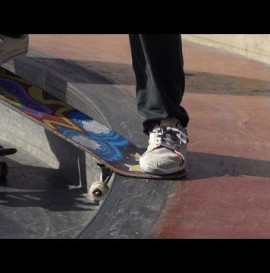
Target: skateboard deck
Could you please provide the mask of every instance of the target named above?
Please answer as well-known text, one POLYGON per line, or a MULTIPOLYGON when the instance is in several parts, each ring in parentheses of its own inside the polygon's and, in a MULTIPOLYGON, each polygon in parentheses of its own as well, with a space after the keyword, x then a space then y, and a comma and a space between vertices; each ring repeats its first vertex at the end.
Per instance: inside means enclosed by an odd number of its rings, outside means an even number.
POLYGON ((5 69, 0 67, 0 102, 15 110, 24 116, 39 124, 48 130, 79 148, 89 153, 97 159, 100 163, 104 164, 113 171, 124 176, 128 176, 140 178, 163 179, 181 179, 185 174, 184 172, 170 175, 154 175, 142 172, 139 166, 139 160, 140 156, 145 150, 139 149, 128 140, 116 132, 96 121, 94 119, 53 96, 37 86, 5 69))

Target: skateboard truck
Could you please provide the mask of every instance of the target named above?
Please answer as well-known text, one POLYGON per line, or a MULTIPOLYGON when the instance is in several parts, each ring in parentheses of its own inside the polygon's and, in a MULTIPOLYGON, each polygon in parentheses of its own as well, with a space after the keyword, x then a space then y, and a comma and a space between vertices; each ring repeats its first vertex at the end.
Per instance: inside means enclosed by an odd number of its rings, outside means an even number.
POLYGON ((97 201, 100 201, 104 199, 109 189, 108 183, 113 173, 113 171, 104 164, 100 163, 97 163, 98 166, 101 172, 100 175, 100 181, 93 182, 89 190, 89 193, 92 198, 97 201))

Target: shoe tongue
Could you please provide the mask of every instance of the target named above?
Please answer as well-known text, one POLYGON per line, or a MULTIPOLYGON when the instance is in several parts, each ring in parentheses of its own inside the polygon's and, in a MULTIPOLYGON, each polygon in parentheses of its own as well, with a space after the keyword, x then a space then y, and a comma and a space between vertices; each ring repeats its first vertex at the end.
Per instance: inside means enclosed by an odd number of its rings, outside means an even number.
POLYGON ((172 117, 173 118, 169 118, 167 119, 161 120, 160 124, 161 126, 172 127, 177 127, 178 122, 179 122, 176 118, 172 117))

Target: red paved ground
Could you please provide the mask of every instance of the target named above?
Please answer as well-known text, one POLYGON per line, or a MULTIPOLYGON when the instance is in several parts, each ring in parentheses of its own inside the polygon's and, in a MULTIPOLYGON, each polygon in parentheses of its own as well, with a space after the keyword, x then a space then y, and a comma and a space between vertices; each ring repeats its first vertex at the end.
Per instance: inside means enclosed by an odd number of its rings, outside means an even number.
MULTIPOLYGON (((190 115, 189 134, 191 140, 189 146, 191 157, 189 168, 190 173, 185 181, 180 182, 178 190, 171 202, 162 212, 160 220, 154 228, 151 237, 156 238, 270 238, 270 142, 269 138, 270 126, 270 66, 230 54, 184 41, 183 46, 186 73, 187 77, 186 86, 187 91, 182 104, 188 111, 190 115)), ((132 72, 128 35, 31 35, 30 44, 32 48, 48 53, 55 57, 80 61, 88 61, 102 68, 102 63, 116 68, 102 71, 135 96, 135 83, 132 72), (117 70, 121 65, 123 69, 117 70)))

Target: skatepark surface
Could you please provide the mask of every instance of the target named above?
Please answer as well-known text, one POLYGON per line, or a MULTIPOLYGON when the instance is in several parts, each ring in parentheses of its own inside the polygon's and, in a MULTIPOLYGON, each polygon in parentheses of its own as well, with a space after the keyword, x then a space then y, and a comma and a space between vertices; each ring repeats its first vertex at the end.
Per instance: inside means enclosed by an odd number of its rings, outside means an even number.
MULTIPOLYGON (((179 181, 139 179, 130 178, 114 175, 108 197, 100 205, 90 201, 87 194, 89 171, 93 169, 91 161, 83 166, 86 156, 71 147, 66 147, 66 155, 60 143, 48 133, 44 134, 40 132, 42 143, 31 145, 30 141, 16 156, 7 158, 11 168, 7 181, 0 185, 0 201, 1 211, 0 238, 80 238, 85 239, 100 238, 129 239, 140 238, 169 239, 236 238, 270 238, 270 142, 269 138, 270 126, 270 66, 265 64, 219 50, 199 45, 183 40, 184 68, 186 76, 186 91, 182 104, 191 116, 188 131, 190 139, 189 146, 189 158, 186 177, 179 181), (71 171, 67 158, 72 161, 76 156, 77 161, 71 166, 80 165, 76 171, 71 171), (50 152, 45 160, 43 151, 48 145, 50 152), (71 177, 79 183, 72 183, 67 179, 71 177), (60 144, 61 151, 57 150, 60 144)), ((30 38, 30 49, 28 55, 2 65, 33 82, 120 133, 139 147, 147 147, 147 138, 142 132, 142 117, 136 112, 135 79, 132 67, 128 35, 66 35, 32 34, 30 38)), ((25 140, 31 136, 31 130, 40 130, 27 125, 23 119, 15 121, 12 134, 1 132, 0 137, 5 145, 22 147, 25 140), (14 129, 18 123, 22 125, 23 137, 14 129)), ((5 123, 14 119, 13 114, 5 110, 5 123)), ((98 171, 93 170, 95 177, 98 171)))

